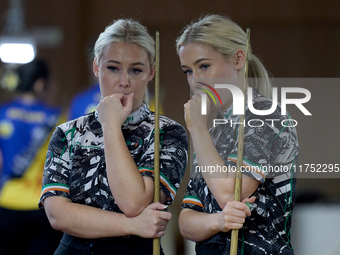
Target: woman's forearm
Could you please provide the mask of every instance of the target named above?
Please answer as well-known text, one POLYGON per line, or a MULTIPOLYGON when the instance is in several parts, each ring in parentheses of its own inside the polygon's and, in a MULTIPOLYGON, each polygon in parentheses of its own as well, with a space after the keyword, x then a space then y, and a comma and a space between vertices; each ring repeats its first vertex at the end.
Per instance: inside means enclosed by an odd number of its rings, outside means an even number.
POLYGON ((145 208, 141 214, 136 217, 130 218, 120 213, 112 212, 97 208, 81 204, 73 203, 69 199, 62 197, 49 197, 44 200, 45 211, 53 228, 74 236, 85 238, 101 238, 131 235, 136 235, 147 238, 151 238, 163 236, 167 224, 171 217, 170 212, 163 212, 164 206, 159 203, 154 203, 145 208))
MULTIPOLYGON (((191 132, 192 139, 195 152, 199 165, 207 167, 212 166, 218 166, 223 167, 225 163, 219 154, 211 138, 209 131, 206 129, 201 130, 197 130, 193 129, 191 132)), ((234 176, 226 172, 217 173, 211 174, 208 172, 201 172, 210 190, 213 194, 220 207, 223 208, 227 202, 233 200, 234 188, 234 176)))
MULTIPOLYGON (((198 162, 200 166, 218 166, 223 167, 225 163, 217 151, 215 146, 207 129, 195 130, 197 129, 192 129, 191 134, 196 155, 198 162)), ((215 198, 221 208, 224 208, 228 201, 234 201, 235 173, 231 172, 221 172, 212 174, 208 172, 202 172, 204 179, 215 198)), ((252 195, 259 185, 260 184, 256 179, 243 176, 242 181, 241 200, 242 200, 252 195)))
POLYGON ((119 208, 129 217, 133 217, 139 214, 146 206, 152 202, 154 192, 153 187, 153 180, 147 177, 143 178, 140 173, 126 145, 126 143, 121 130, 113 127, 104 127, 104 142, 105 150, 106 168, 111 191, 119 208))
POLYGON ((179 218, 179 223, 180 231, 183 237, 189 240, 196 241, 194 242, 202 241, 209 238, 214 235, 220 231, 217 225, 217 220, 218 214, 211 214, 200 212, 195 211, 190 209, 182 209, 179 218))
POLYGON ((44 200, 45 211, 53 228, 74 236, 85 238, 101 238, 127 235, 132 234, 129 229, 129 222, 127 217, 123 214, 116 213, 85 205, 74 203, 72 203, 69 199, 61 197, 49 197, 44 200))
POLYGON ((187 239, 194 241, 201 241, 209 238, 219 232, 227 232, 233 229, 238 229, 242 228, 246 217, 251 215, 251 211, 245 203, 247 202, 252 203, 255 201, 255 197, 247 198, 241 202, 235 201, 228 202, 221 212, 211 214, 207 213, 200 212, 190 209, 182 209, 179 219, 179 224, 182 235, 187 239))

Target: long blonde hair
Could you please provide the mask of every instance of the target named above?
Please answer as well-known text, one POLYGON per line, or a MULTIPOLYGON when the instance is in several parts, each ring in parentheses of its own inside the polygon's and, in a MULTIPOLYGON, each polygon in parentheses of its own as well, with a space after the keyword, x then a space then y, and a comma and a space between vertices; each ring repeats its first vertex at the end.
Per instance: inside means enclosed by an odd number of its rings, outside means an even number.
MULTIPOLYGON (((178 54, 180 47, 190 43, 202 43, 210 46, 214 49, 219 52, 227 59, 235 55, 236 50, 241 49, 245 52, 246 50, 246 34, 241 27, 227 17, 218 15, 208 15, 195 22, 195 21, 184 28, 184 32, 177 38, 176 43, 177 54, 178 54)), ((249 85, 254 88, 255 88, 263 95, 269 98, 272 98, 272 86, 266 69, 258 58, 251 53, 251 47, 249 47, 249 58, 248 63, 249 67, 248 72, 248 78, 254 78, 249 80, 249 85)))

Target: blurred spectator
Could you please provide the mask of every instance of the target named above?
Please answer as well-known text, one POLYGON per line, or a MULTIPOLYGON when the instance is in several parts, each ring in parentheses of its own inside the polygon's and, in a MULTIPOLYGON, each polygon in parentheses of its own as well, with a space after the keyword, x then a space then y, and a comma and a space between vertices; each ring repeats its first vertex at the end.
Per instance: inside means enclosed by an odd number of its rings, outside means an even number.
POLYGON ((19 67, 16 71, 19 82, 17 89, 18 94, 14 100, 0 106, 0 251, 1 255, 14 254, 27 255, 52 254, 58 245, 61 235, 51 227, 44 212, 38 209, 38 203, 41 191, 41 185, 46 153, 51 134, 55 127, 61 115, 61 110, 49 106, 41 100, 46 94, 49 75, 49 70, 45 60, 37 59, 19 67))
POLYGON ((98 82, 89 87, 84 91, 78 94, 73 98, 69 111, 68 119, 70 120, 75 119, 88 113, 95 111, 97 106, 101 99, 101 95, 99 86, 98 82))

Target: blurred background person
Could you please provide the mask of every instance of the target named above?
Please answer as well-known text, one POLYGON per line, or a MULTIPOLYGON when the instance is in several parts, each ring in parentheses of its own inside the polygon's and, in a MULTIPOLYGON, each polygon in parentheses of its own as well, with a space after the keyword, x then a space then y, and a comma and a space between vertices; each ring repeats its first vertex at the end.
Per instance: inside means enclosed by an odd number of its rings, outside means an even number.
MULTIPOLYGON (((68 111, 68 120, 72 120, 94 111, 97 109, 97 106, 102 98, 101 95, 98 79, 94 75, 90 75, 88 83, 89 86, 74 95, 70 104, 68 111)), ((92 56, 95 40, 91 40, 90 47, 86 47, 86 55, 88 70, 92 73, 92 56)))
POLYGON ((18 79, 17 95, 13 100, 0 106, 0 154, 2 159, 0 169, 0 230, 0 255, 15 254, 52 254, 59 242, 61 233, 51 227, 44 212, 38 209, 38 203, 41 190, 41 184, 47 147, 52 131, 55 127, 61 115, 61 109, 48 106, 43 100, 48 87, 49 75, 49 69, 47 63, 42 59, 36 59, 29 63, 19 66, 16 71, 18 79))
POLYGON ((82 116, 88 113, 95 111, 101 99, 101 95, 99 86, 99 82, 95 83, 85 90, 75 95, 73 99, 72 100, 69 110, 68 117, 69 120, 72 120, 82 116))

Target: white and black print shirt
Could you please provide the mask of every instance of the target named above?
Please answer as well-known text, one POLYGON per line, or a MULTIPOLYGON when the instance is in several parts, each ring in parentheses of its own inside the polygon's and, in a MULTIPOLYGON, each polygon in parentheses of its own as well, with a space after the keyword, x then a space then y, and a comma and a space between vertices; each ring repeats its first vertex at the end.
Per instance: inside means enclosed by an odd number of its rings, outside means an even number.
MULTIPOLYGON (((294 254, 290 241, 291 214, 294 206, 296 191, 296 180, 293 169, 297 164, 299 149, 296 131, 295 127, 287 127, 292 125, 287 122, 282 126, 282 120, 290 119, 289 115, 283 117, 279 106, 271 115, 263 116, 255 115, 248 110, 246 111, 244 140, 243 165, 246 169, 243 173, 262 182, 254 194, 257 198, 254 203, 256 207, 252 212, 251 216, 247 218, 239 234, 238 254, 267 255, 275 255, 279 254, 290 255, 294 254), (277 121, 266 121, 273 118, 277 121)), ((239 125, 230 126, 231 121, 239 124, 239 115, 232 115, 232 105, 224 112, 224 116, 218 114, 217 118, 228 120, 227 124, 217 125, 209 131, 217 150, 225 163, 225 167, 236 167, 238 147, 238 131, 239 125)), ((206 213, 216 213, 222 211, 203 178, 202 173, 197 170, 198 160, 194 157, 191 175, 183 202, 182 208, 187 208, 206 213)), ((225 233, 221 232, 198 244, 219 246, 222 255, 229 254, 230 248, 231 231, 225 233)), ((253 105, 255 109, 262 110, 270 109, 273 101, 260 95, 257 91, 253 90, 253 105)))
MULTIPOLYGON (((51 196, 59 196, 69 198, 75 203, 83 204, 115 212, 121 212, 112 195, 109 186, 106 169, 104 149, 104 140, 102 128, 96 111, 58 126, 52 136, 47 154, 43 178, 43 186, 39 206, 42 210, 44 198, 51 196)), ((170 199, 166 203, 172 203, 186 168, 188 143, 185 129, 175 121, 160 115, 160 188, 170 199)), ((136 111, 132 112, 122 126, 122 131, 128 148, 142 176, 153 177, 154 157, 154 115, 144 103, 136 111)))

